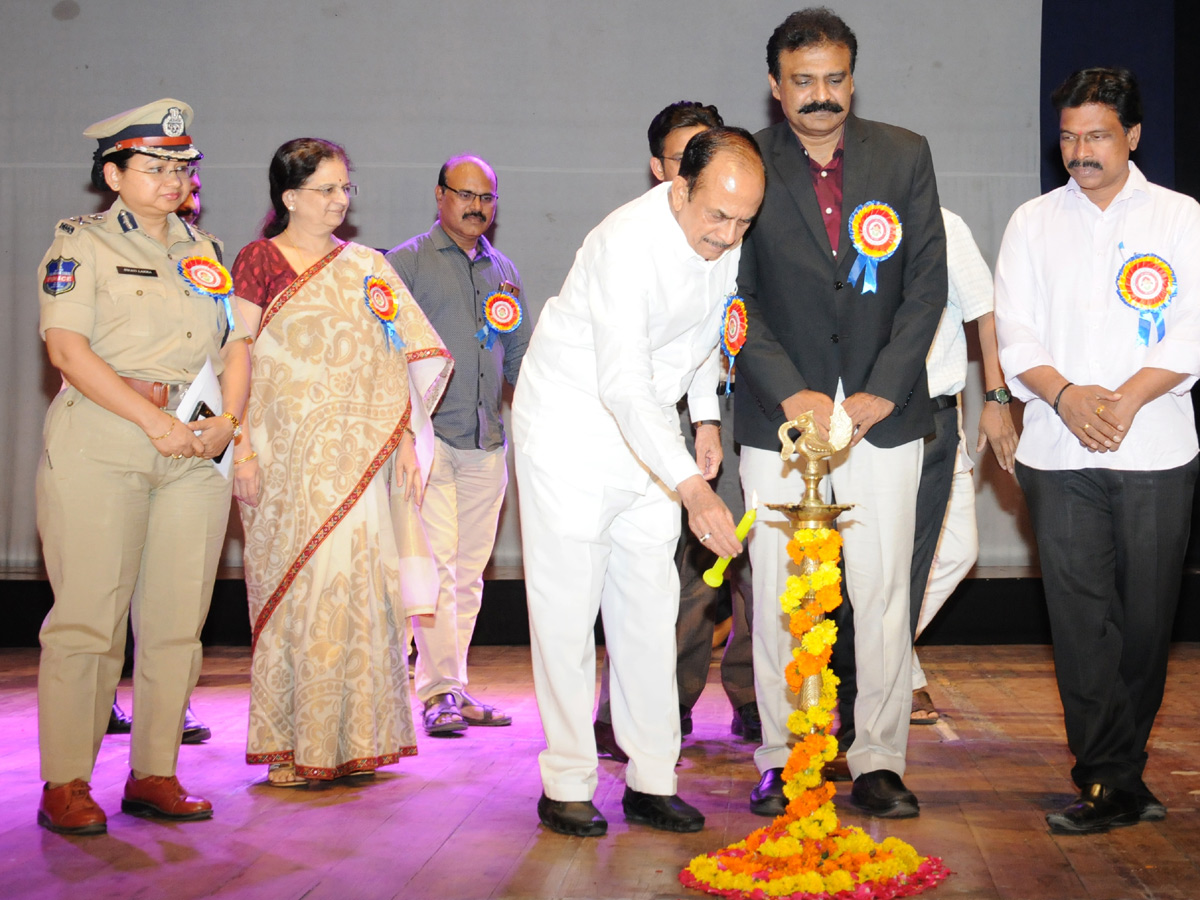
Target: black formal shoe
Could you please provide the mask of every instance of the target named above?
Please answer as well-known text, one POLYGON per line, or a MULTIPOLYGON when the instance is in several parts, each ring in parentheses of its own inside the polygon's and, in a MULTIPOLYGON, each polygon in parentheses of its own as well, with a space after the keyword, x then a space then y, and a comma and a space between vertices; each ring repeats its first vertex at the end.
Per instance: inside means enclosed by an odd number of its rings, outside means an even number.
POLYGON ((1138 797, 1134 792, 1105 786, 1097 783, 1090 785, 1082 791, 1080 798, 1062 810, 1045 815, 1052 834, 1089 834, 1105 832, 1111 828, 1133 825, 1139 821, 1141 809, 1138 797))
POLYGON ((850 797, 852 805, 871 816, 882 818, 911 818, 919 815, 919 804, 914 794, 907 789, 899 775, 889 770, 881 769, 863 774, 854 779, 850 797))
POLYGON ((757 815, 768 817, 775 817, 783 813, 788 802, 784 794, 783 768, 772 768, 763 773, 758 784, 752 791, 750 797, 750 811, 757 815))
POLYGON ((540 822, 551 830, 564 835, 584 837, 605 836, 607 829, 607 821, 591 801, 553 801, 543 794, 539 799, 537 808, 540 822))
POLYGON ((619 763, 627 763, 629 758, 616 741, 615 734, 611 723, 595 720, 594 725, 594 734, 598 755, 607 756, 619 763))
POLYGON ((130 734, 132 726, 132 717, 125 713, 124 710, 114 701, 110 715, 109 723, 106 730, 106 734, 130 734))
POLYGON ((675 795, 669 796, 641 793, 627 786, 623 795, 622 804, 627 821, 647 825, 660 830, 683 833, 696 832, 702 830, 705 820, 704 814, 675 795))
POLYGON ((1138 803, 1140 821, 1158 821, 1166 818, 1167 808, 1150 790, 1143 781, 1135 792, 1138 803))
POLYGON ((731 724, 731 733, 742 738, 747 741, 756 743, 762 740, 762 724, 756 702, 752 701, 739 707, 734 711, 731 724))
POLYGON ((181 743, 191 745, 200 744, 211 738, 211 730, 193 714, 189 704, 185 714, 181 743))
POLYGON ((685 737, 689 735, 693 732, 693 725, 692 710, 680 705, 679 709, 680 715, 681 737, 685 737))

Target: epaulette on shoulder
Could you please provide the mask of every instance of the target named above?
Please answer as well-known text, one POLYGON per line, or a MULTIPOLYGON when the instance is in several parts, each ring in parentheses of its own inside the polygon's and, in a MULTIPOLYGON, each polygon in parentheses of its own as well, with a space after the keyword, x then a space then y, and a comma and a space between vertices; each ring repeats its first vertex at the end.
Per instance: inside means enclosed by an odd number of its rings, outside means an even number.
POLYGON ((78 230, 89 226, 99 224, 103 222, 105 218, 105 213, 97 213, 95 214, 85 215, 70 217, 59 221, 55 230, 55 234, 73 234, 78 230))
POLYGON ((220 240, 214 235, 194 225, 190 225, 191 230, 198 238, 205 239, 212 241, 216 244, 220 240))

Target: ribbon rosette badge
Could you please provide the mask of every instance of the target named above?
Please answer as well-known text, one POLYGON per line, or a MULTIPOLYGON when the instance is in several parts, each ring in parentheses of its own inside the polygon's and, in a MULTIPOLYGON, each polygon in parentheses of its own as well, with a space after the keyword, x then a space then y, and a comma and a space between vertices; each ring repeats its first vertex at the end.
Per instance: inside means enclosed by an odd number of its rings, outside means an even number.
POLYGON ((721 340, 722 350, 728 360, 728 373, 726 381, 725 394, 732 392, 732 380, 735 363, 735 358, 745 344, 748 328, 748 320, 745 302, 738 296, 732 295, 725 301, 721 340))
POLYGON ((476 339, 482 341, 486 339, 485 349, 492 349, 499 334, 512 332, 522 323, 523 313, 519 300, 511 294, 503 291, 498 291, 488 296, 483 302, 481 310, 486 324, 475 335, 476 339))
POLYGON ((901 243, 903 229, 897 213, 891 206, 880 201, 869 201, 857 207, 851 215, 849 221, 849 233, 858 256, 849 273, 850 283, 856 283, 860 275, 864 275, 863 293, 877 292, 877 271, 879 263, 891 257, 901 243))
POLYGON ((177 267, 181 276, 190 287, 200 294, 221 302, 224 306, 228 327, 232 330, 234 326, 234 318, 231 300, 233 289, 232 277, 226 268, 219 262, 211 258, 199 256, 192 256, 180 260, 177 267))
POLYGON ((396 294, 386 280, 376 275, 364 277, 364 299, 369 309, 380 321, 390 344, 397 350, 402 349, 405 345, 395 328, 395 322, 398 312, 396 294))
POLYGON ((1125 304, 1139 313, 1138 344, 1148 347, 1152 327, 1158 341, 1162 341, 1165 335, 1164 312, 1177 293, 1178 285, 1174 270, 1166 260, 1154 254, 1140 254, 1132 257, 1125 262, 1118 273, 1116 284, 1118 295, 1125 304))

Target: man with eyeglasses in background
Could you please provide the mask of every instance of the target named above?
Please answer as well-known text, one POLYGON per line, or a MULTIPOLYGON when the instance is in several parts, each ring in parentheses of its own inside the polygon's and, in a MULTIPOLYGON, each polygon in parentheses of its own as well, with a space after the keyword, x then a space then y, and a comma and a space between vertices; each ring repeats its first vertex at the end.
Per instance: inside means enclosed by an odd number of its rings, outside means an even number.
POLYGON ((500 412, 502 379, 515 386, 533 324, 524 320, 521 277, 513 262, 493 247, 484 234, 494 222, 498 200, 496 175, 488 163, 477 156, 461 155, 448 159, 439 172, 435 195, 438 213, 433 228, 392 249, 386 257, 404 281, 453 356, 456 369, 433 419, 436 447, 421 512, 440 581, 436 613, 412 618, 418 655, 414 682, 424 709, 423 724, 426 734, 445 737, 471 727, 511 725, 511 716, 468 693, 467 654, 482 599, 483 571, 490 557, 507 484, 506 439, 500 412))

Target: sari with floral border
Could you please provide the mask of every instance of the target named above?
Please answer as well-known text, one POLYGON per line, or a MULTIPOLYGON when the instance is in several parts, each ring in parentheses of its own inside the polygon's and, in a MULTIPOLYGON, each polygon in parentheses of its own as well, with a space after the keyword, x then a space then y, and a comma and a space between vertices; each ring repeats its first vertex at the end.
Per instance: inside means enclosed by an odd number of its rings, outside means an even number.
POLYGON ((240 505, 245 537, 244 565, 253 630, 247 763, 293 763, 300 778, 323 780, 374 769, 416 752, 407 667, 406 616, 430 608, 436 595, 436 578, 414 504, 403 499, 392 457, 407 427, 414 432, 422 471, 426 477, 434 443, 429 415, 443 392, 454 362, 410 293, 379 252, 347 242, 308 269, 266 305, 254 347, 251 392, 245 421, 263 473, 258 506, 240 505), (393 338, 367 297, 368 282, 378 290, 381 279, 394 299, 393 338))

